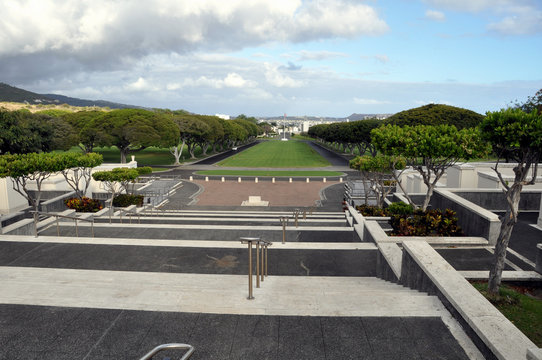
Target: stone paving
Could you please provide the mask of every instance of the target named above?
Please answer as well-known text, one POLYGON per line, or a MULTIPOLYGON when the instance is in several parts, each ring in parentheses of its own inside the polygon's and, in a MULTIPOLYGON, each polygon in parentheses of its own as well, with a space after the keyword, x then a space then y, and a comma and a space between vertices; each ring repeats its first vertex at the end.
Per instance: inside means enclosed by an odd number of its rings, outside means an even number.
POLYGON ((224 182, 213 180, 208 182, 197 180, 195 183, 204 188, 203 192, 197 196, 197 205, 226 206, 234 206, 241 205, 243 201, 248 200, 248 196, 260 196, 263 201, 269 201, 269 206, 317 206, 321 198, 320 194, 323 189, 339 183, 337 182, 331 182, 313 181, 308 183, 298 181, 290 183, 283 181, 272 183, 268 181, 258 183, 246 181, 240 183, 235 181, 231 181, 224 182))

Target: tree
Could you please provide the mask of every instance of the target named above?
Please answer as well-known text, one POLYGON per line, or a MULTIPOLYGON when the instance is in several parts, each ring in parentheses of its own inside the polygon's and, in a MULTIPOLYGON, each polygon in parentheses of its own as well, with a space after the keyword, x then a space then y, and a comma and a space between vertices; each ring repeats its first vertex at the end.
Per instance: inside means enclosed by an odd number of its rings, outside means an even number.
POLYGON ((384 120, 384 124, 389 124, 401 126, 430 125, 453 125, 458 129, 477 127, 484 118, 484 116, 470 110, 442 104, 429 104, 424 106, 419 107, 400 112, 384 120))
MULTIPOLYGON (((180 141, 182 141, 182 146, 180 146, 180 151, 178 151, 178 157, 182 153, 182 149, 186 143, 188 151, 192 159, 195 159, 195 148, 197 144, 202 142, 203 136, 210 131, 210 127, 203 121, 197 117, 193 115, 181 115, 175 117, 175 121, 179 129, 180 133, 180 141)), ((176 148, 179 148, 178 144, 176 148)))
POLYGON ((500 286, 502 273, 508 245, 513 228, 517 221, 517 216, 519 207, 520 195, 523 186, 534 184, 537 176, 538 164, 542 159, 542 116, 535 108, 532 112, 526 113, 519 108, 502 110, 497 112, 488 112, 481 126, 481 130, 484 138, 490 141, 498 158, 494 170, 498 176, 508 203, 508 208, 501 221, 501 226, 495 249, 495 261, 490 273, 488 291, 493 294, 497 294, 500 286), (513 169, 514 179, 511 184, 505 180, 498 168, 499 160, 503 157, 509 157, 518 163, 513 169))
POLYGON ((517 102, 514 104, 514 108, 518 108, 522 110, 527 113, 531 113, 532 111, 536 109, 540 115, 542 112, 542 89, 539 89, 533 96, 529 96, 525 102, 523 103, 517 102))
POLYGON ((202 142, 200 145, 201 146, 203 155, 206 155, 208 150, 209 146, 213 145, 213 151, 216 152, 216 147, 224 136, 224 129, 221 122, 219 118, 215 116, 211 116, 199 115, 198 118, 206 123, 209 127, 208 131, 203 134, 201 138, 202 142))
POLYGON ((377 199, 377 206, 384 208, 384 201, 393 188, 389 182, 392 178, 397 179, 406 167, 406 161, 403 157, 380 155, 373 156, 358 156, 350 161, 350 167, 360 171, 364 187, 365 199, 365 204, 368 204, 368 199, 369 189, 373 190, 377 199), (397 170, 400 174, 395 174, 397 170))
POLYGON ((121 163, 125 163, 127 155, 131 152, 138 152, 150 146, 168 146, 175 141, 177 130, 176 126, 172 119, 164 114, 140 109, 120 109, 105 113, 95 121, 95 125, 98 126, 104 137, 100 144, 109 146, 114 145, 120 150, 121 158, 121 163))
POLYGON ((7 153, 18 154, 47 151, 52 150, 52 146, 54 130, 49 121, 49 117, 45 115, 35 115, 26 110, 10 111, 4 110, 0 110, 0 153, 4 154, 7 153))
POLYGON ((77 146, 79 146, 84 153, 88 153, 92 152, 97 143, 104 139, 105 135, 100 130, 99 122, 96 122, 98 118, 105 114, 103 111, 95 110, 87 111, 72 112, 62 115, 63 119, 72 126, 77 135, 78 139, 77 146))
POLYGON ((88 189, 90 183, 92 167, 93 168, 103 163, 103 158, 101 154, 91 153, 86 154, 72 153, 66 153, 61 155, 64 163, 61 172, 69 186, 76 192, 76 196, 81 200, 85 195, 88 189))
POLYGON ((14 154, 0 155, 0 178, 8 177, 12 178, 13 189, 25 198, 34 211, 34 225, 35 235, 37 236, 38 213, 41 196, 42 183, 52 175, 65 169, 66 163, 64 160, 65 154, 49 153, 28 153, 26 154, 14 154), (28 187, 31 183, 35 183, 36 187, 36 191, 29 190, 28 187))
POLYGON ((115 168, 109 171, 99 171, 92 174, 92 178, 97 181, 101 181, 108 192, 111 193, 110 204, 110 219, 111 217, 113 202, 116 193, 121 192, 122 190, 127 188, 128 183, 136 180, 139 175, 137 169, 133 168, 115 168))
MULTIPOLYGON (((388 156, 404 156, 407 160, 408 165, 412 166, 422 177, 424 183, 427 187, 426 195, 421 209, 426 211, 435 186, 447 169, 461 159, 466 160, 487 156, 490 149, 489 144, 482 140, 480 132, 477 128, 466 128, 458 131, 454 125, 444 125, 434 126, 426 125, 408 126, 386 125, 371 131, 372 140, 378 150, 388 156)), ((411 205, 416 206, 400 185, 411 205)))

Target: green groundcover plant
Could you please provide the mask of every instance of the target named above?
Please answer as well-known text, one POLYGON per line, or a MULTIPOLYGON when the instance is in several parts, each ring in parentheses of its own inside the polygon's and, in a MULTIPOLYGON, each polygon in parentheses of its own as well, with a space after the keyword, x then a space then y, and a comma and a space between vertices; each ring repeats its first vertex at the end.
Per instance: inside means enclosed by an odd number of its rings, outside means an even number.
POLYGON ((144 195, 126 194, 120 194, 116 196, 115 197, 113 201, 113 206, 116 207, 126 207, 131 205, 135 205, 139 207, 143 206, 144 195))

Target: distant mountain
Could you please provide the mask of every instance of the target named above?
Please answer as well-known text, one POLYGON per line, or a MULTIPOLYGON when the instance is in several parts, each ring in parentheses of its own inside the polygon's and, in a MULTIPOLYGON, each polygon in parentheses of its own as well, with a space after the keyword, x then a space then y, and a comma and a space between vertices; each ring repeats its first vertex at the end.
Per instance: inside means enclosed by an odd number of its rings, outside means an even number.
POLYGON ((28 91, 15 87, 9 85, 4 83, 0 83, 0 101, 13 102, 26 102, 32 104, 54 104, 57 102, 55 100, 44 95, 39 94, 28 91))
POLYGON ((60 104, 66 104, 74 106, 83 107, 90 107, 94 106, 101 107, 108 107, 112 109, 133 108, 143 108, 139 106, 129 105, 118 103, 101 100, 88 100, 70 97, 62 95, 54 94, 44 94, 43 96, 53 99, 60 104))
POLYGON ((0 83, 0 101, 25 103, 34 104, 67 104, 72 106, 85 107, 90 107, 94 106, 101 107, 108 107, 112 109, 131 108, 141 108, 143 107, 100 100, 89 100, 74 98, 62 95, 54 94, 39 94, 15 87, 9 85, 4 83, 0 83))

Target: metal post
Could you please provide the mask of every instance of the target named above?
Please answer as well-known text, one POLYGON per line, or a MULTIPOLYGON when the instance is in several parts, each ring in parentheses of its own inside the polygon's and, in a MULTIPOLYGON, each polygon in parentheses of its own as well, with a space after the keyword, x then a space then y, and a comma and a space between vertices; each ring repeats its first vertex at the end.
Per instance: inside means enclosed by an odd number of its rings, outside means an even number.
POLYGON ((280 217, 280 221, 282 225, 283 233, 282 243, 284 244, 286 240, 286 226, 288 222, 288 218, 286 217, 280 217))
POLYGON ((249 265, 248 263, 249 269, 248 273, 249 279, 249 294, 248 299, 250 300, 254 299, 253 294, 253 288, 252 269, 252 241, 248 241, 248 247, 249 265))
POLYGON ((265 253, 264 251, 267 246, 265 242, 264 242, 261 247, 261 279, 262 283, 264 280, 265 266, 264 268, 265 262, 265 253))
POLYGON ((269 275, 268 274, 268 247, 266 243, 265 252, 265 276, 269 275))
POLYGON ((306 220, 307 216, 307 211, 308 210, 304 209, 303 214, 303 219, 306 220))
POLYGON ((60 237, 59 226, 59 217, 55 215, 56 219, 57 229, 57 236, 60 237))
POLYGON ((259 288, 260 288, 260 242, 258 241, 256 241, 256 287, 259 288))
POLYGON ((253 281, 252 276, 253 278, 252 257, 252 243, 255 242, 259 242, 260 238, 241 237, 243 238, 240 238, 242 244, 246 243, 248 247, 248 257, 249 255, 248 264, 248 273, 249 281, 248 285, 249 291, 249 295, 247 299, 251 300, 254 299, 253 294, 253 281))

